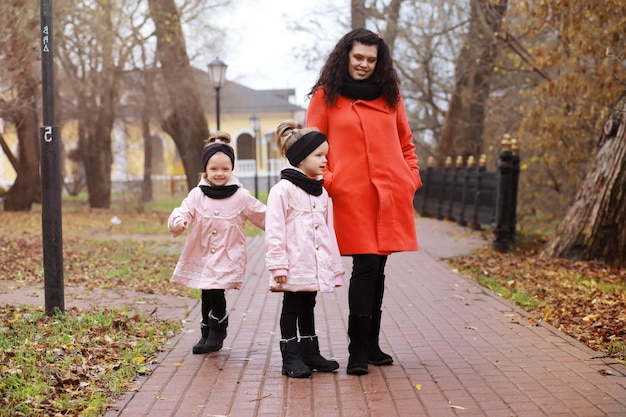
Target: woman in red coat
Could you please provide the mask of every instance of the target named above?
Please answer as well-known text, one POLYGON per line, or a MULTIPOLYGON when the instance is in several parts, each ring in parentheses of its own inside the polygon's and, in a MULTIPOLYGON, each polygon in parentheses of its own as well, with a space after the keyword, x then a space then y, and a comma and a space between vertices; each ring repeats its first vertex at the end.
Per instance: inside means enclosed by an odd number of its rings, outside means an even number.
POLYGON ((307 114, 307 126, 316 127, 327 135, 329 144, 328 162, 324 175, 324 186, 332 199, 335 231, 341 255, 353 257, 352 273, 349 289, 349 356, 347 374, 362 375, 368 373, 368 364, 389 365, 394 361, 391 356, 381 351, 378 343, 385 276, 384 271, 387 256, 394 252, 418 250, 412 197, 422 184, 415 149, 402 98, 399 92, 399 82, 388 47, 380 36, 366 29, 359 28, 347 33, 337 44, 331 53, 310 93, 311 98, 307 114))

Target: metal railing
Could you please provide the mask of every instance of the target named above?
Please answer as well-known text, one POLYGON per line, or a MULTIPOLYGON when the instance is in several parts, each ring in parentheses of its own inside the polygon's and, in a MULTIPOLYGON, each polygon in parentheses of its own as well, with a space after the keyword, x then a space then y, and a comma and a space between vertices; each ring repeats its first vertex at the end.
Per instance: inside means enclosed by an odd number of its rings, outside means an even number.
POLYGON ((459 155, 453 165, 452 157, 448 157, 443 168, 435 169, 433 157, 429 158, 427 168, 421 172, 423 187, 415 193, 413 202, 415 210, 422 216, 457 222, 458 224, 480 230, 483 225, 492 225, 494 234, 493 249, 502 252, 508 251, 515 238, 517 197, 520 166, 519 150, 515 139, 511 140, 509 136, 505 134, 496 172, 488 172, 486 168, 487 159, 485 155, 481 156, 477 165, 474 157, 470 156, 465 162, 459 155))

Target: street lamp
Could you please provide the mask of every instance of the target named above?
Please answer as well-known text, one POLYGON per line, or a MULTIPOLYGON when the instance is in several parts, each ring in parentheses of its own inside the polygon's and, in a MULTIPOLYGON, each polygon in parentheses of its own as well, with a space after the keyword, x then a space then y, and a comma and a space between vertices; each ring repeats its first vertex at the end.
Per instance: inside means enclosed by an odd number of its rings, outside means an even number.
POLYGON ((271 187, 271 157, 270 159, 273 135, 272 133, 268 133, 264 136, 266 137, 267 155, 267 186, 268 194, 271 187))
POLYGON ((214 88, 216 92, 216 124, 217 130, 220 130, 220 89, 224 86, 225 82, 225 76, 227 65, 216 57, 212 62, 208 64, 209 75, 211 79, 214 88))
POLYGON ((254 165, 255 169, 254 176, 254 187, 255 197, 258 198, 258 172, 257 157, 258 133, 260 130, 260 118, 256 114, 249 117, 249 121, 252 129, 254 133, 254 165))

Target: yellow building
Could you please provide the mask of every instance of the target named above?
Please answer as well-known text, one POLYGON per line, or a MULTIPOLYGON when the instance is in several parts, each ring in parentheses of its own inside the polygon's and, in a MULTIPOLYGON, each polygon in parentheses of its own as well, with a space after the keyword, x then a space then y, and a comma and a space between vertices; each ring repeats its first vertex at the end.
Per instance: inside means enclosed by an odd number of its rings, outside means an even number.
MULTIPOLYGON (((252 193, 266 191, 276 181, 277 175, 286 162, 279 154, 273 141, 273 134, 277 125, 285 119, 293 119, 304 124, 305 110, 289 101, 295 93, 294 89, 255 90, 228 80, 220 90, 220 130, 230 133, 237 158, 235 175, 252 193)), ((144 148, 140 123, 120 117, 115 124, 112 134, 113 154, 112 178, 114 190, 123 190, 143 180, 144 148)), ((183 168, 175 145, 171 137, 162 131, 155 120, 152 127, 152 177, 155 188, 166 187, 178 190, 186 188, 183 168)), ((216 131, 216 91, 213 87, 208 73, 195 69, 194 75, 203 102, 209 130, 216 131)), ((65 156, 76 148, 76 121, 67 121, 60 126, 65 156)), ((6 155, 3 151, 0 157, 0 187, 9 188, 15 179, 15 172, 6 155)), ((80 179, 82 168, 66 158, 63 162, 65 180, 70 187, 75 179, 80 179)), ((15 130, 9 123, 4 123, 4 138, 15 156, 17 148, 15 130)))

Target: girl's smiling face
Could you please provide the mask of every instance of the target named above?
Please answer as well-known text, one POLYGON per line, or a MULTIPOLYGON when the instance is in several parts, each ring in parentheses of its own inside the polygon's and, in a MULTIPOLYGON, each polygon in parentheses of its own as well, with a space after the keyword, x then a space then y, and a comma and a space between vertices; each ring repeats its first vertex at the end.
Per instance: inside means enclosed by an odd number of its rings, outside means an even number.
POLYGON ((218 186, 222 186, 227 184, 231 177, 233 168, 231 160, 224 152, 218 152, 211 156, 211 157, 208 161, 205 168, 205 172, 207 180, 211 185, 218 186))
POLYGON ((326 167, 327 161, 326 156, 328 152, 329 146, 327 140, 320 145, 312 152, 299 164, 298 168, 302 170, 304 173, 310 177, 315 177, 322 174, 325 167, 326 167))

